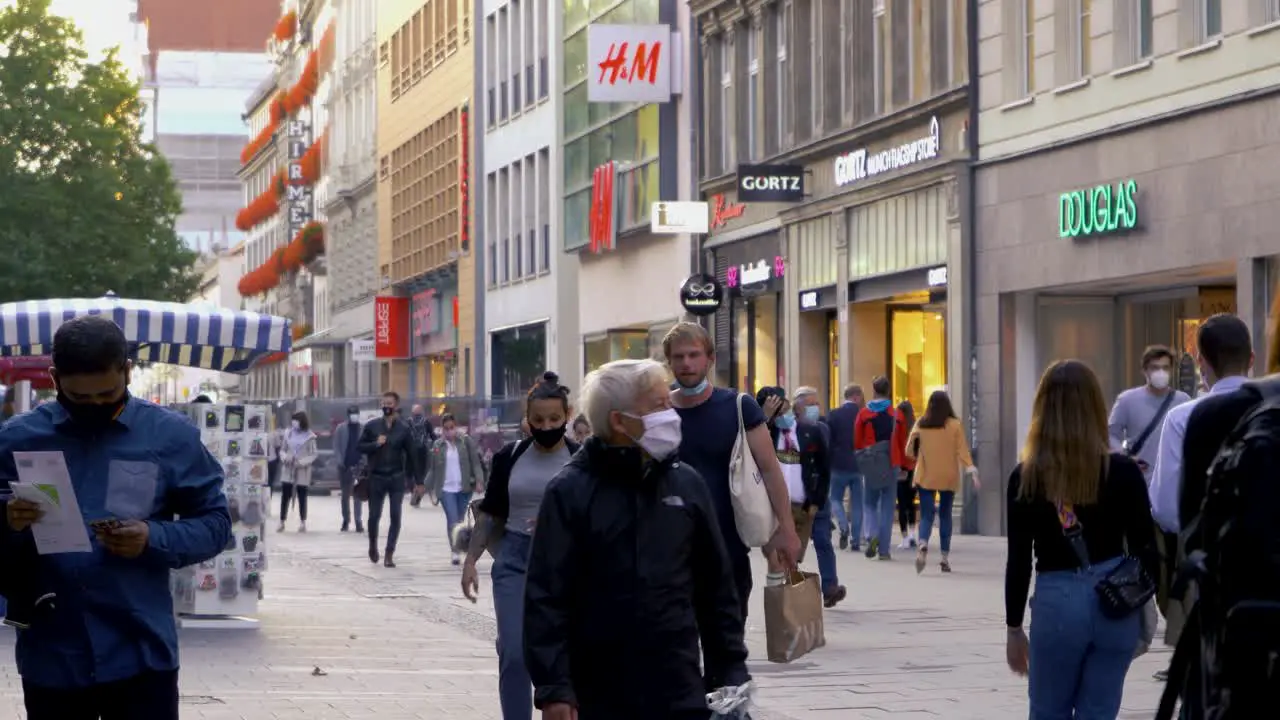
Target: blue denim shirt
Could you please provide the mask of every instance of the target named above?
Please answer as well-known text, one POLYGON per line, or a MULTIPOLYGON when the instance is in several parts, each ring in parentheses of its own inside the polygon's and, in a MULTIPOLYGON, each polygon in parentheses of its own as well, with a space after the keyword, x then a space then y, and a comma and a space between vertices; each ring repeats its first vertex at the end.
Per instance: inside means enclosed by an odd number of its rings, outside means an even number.
MULTIPOLYGON (((146 671, 170 671, 178 668, 178 641, 170 587, 170 571, 212 558, 231 542, 231 521, 223 488, 223 470, 202 444, 199 432, 183 415, 132 397, 112 424, 101 432, 87 432, 75 424, 61 406, 53 402, 17 417, 0 428, 0 486, 17 479, 12 451, 63 451, 84 521, 113 517, 148 521, 149 543, 141 556, 131 560, 112 555, 93 540, 94 552, 39 556, 38 589, 58 593, 53 617, 43 619, 17 634, 16 663, 24 681, 45 688, 78 688, 130 678, 146 671)), ((0 531, 0 566, 9 565, 4 555, 15 552, 24 538, 5 527, 0 531)))

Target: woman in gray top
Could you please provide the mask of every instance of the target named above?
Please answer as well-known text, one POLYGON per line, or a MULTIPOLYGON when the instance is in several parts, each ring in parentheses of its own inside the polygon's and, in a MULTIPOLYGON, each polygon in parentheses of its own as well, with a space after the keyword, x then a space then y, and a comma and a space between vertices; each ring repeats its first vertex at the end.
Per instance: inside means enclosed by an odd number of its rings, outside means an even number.
POLYGON ((462 589, 465 596, 475 603, 478 590, 477 560, 487 549, 494 558, 492 577, 498 636, 497 649, 499 660, 499 694, 504 720, 531 720, 533 713, 532 684, 524 662, 522 634, 524 585, 533 528, 546 487, 578 449, 578 445, 566 438, 567 424, 570 418, 569 389, 559 383, 557 373, 547 371, 528 393, 525 420, 531 437, 506 445, 494 455, 486 494, 477 507, 477 519, 462 574, 462 589))

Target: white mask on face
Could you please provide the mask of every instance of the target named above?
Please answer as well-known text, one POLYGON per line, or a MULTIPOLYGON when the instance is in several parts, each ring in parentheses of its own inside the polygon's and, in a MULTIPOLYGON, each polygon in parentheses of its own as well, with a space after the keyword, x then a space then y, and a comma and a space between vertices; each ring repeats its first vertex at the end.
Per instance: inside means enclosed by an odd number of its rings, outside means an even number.
POLYGON ((639 418, 644 422, 645 430, 643 435, 634 441, 647 453, 656 460, 664 460, 676 452, 681 442, 682 437, 681 428, 681 420, 675 409, 667 409, 645 415, 639 418))
POLYGON ((296 431, 300 430, 300 422, 294 419, 291 423, 292 428, 295 432, 296 431))
POLYGON ((353 423, 359 422, 359 413, 350 413, 349 416, 349 421, 353 423))
POLYGON ((1170 373, 1166 370, 1158 369, 1149 372, 1147 377, 1150 385, 1157 390, 1163 390, 1169 386, 1170 378, 1170 373))

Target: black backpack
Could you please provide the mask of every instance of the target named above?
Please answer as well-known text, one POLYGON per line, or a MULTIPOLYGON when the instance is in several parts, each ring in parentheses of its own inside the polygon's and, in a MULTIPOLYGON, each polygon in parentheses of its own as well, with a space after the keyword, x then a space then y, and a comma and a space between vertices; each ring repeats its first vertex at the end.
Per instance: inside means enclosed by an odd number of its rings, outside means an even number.
POLYGON ((1197 599, 1171 661, 1169 681, 1156 719, 1171 719, 1175 700, 1180 692, 1190 717, 1196 720, 1244 720, 1258 717, 1259 708, 1267 707, 1280 684, 1280 378, 1272 377, 1242 386, 1257 396, 1257 403, 1242 418, 1224 442, 1208 471, 1205 497, 1198 515, 1182 536, 1198 538, 1199 547, 1190 547, 1171 596, 1182 597, 1189 583, 1195 583, 1197 599))

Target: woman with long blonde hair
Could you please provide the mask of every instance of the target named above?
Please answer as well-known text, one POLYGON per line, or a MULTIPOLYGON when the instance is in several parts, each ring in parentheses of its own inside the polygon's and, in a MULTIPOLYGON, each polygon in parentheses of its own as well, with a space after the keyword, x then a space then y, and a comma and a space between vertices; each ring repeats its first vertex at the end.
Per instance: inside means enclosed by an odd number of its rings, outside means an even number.
POLYGON ((1154 529, 1144 476, 1134 460, 1123 454, 1110 452, 1106 404, 1097 377, 1087 365, 1074 359, 1052 363, 1042 377, 1033 403, 1033 416, 1018 466, 1011 472, 1008 488, 1008 554, 1006 570, 1007 660, 1011 671, 1029 677, 1030 720, 1066 718, 1115 719, 1120 709, 1125 675, 1140 643, 1142 610, 1121 613, 1101 599, 1098 589, 1108 583, 1136 557, 1149 577, 1157 577, 1160 562, 1154 548, 1154 529), (1030 641, 1022 628, 1035 557, 1036 578, 1030 641))

